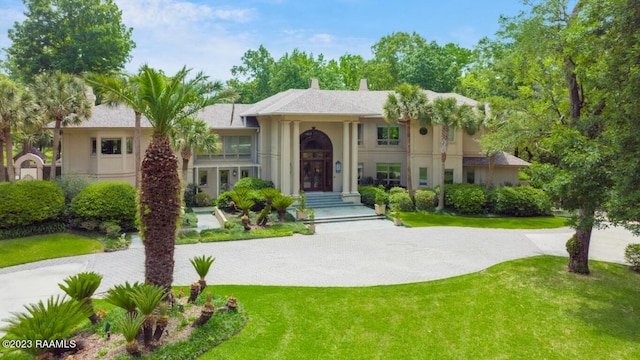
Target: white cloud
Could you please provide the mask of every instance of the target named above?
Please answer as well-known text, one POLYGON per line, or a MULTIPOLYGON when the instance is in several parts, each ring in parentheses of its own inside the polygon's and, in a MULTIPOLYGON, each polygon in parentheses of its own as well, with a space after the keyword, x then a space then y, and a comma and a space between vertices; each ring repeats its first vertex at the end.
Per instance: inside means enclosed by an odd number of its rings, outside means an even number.
POLYGON ((315 43, 319 43, 328 44, 332 43, 335 37, 329 34, 316 34, 311 36, 310 41, 315 43))

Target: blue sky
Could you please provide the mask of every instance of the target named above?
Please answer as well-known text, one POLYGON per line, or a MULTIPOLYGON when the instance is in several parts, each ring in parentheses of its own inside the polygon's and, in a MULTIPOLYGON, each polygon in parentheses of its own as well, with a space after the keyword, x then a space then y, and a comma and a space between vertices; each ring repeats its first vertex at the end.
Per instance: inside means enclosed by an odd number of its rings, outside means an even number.
MULTIPOLYGON (((127 71, 134 72, 144 63, 172 74, 184 65, 197 70, 202 70, 214 79, 226 80, 231 77, 230 70, 232 66, 241 64, 241 57, 248 49, 257 49, 262 43, 275 59, 295 49, 317 54, 322 53, 328 59, 336 59, 346 53, 362 55, 365 59, 371 58, 371 46, 384 36, 399 31, 416 32, 429 41, 435 40, 439 44, 454 43, 471 49, 483 36, 493 37, 499 26, 499 15, 514 16, 524 7, 519 0, 406 0, 384 1, 350 0, 236 0, 207 1, 194 0, 114 0, 122 11, 124 25, 133 28, 133 38, 137 46, 132 52, 133 59, 125 67, 127 71)), ((11 45, 6 32, 15 22, 23 20, 25 8, 21 0, 0 0, 0 49, 11 45)))

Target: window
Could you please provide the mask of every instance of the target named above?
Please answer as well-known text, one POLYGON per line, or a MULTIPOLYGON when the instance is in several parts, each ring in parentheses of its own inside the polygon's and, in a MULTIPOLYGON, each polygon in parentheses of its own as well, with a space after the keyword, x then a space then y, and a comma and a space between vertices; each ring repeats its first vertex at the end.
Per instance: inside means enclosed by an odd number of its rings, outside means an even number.
POLYGON ((400 141, 400 125, 377 125, 377 141, 378 145, 399 145, 400 141))
POLYGON ((106 155, 117 155, 122 154, 122 140, 120 139, 102 139, 101 142, 101 154, 106 155))
POLYGON ((95 155, 97 152, 97 139, 95 138, 91 138, 91 147, 92 149, 91 154, 95 155))
POLYGON ((244 178, 249 177, 249 171, 245 169, 242 169, 241 172, 241 178, 244 178))
POLYGON ((202 186, 207 186, 208 180, 208 171, 206 170, 199 170, 198 173, 199 185, 202 186))
POLYGON ((132 154, 133 152, 133 138, 131 137, 127 137, 126 140, 126 153, 128 154, 132 154))
POLYGON ((444 179, 444 183, 447 184, 453 184, 454 172, 454 170, 452 169, 445 169, 444 179))
POLYGON ((448 142, 454 142, 455 140, 455 129, 451 128, 449 130, 448 138, 448 142))
POLYGON ((466 179, 467 183, 472 184, 476 183, 475 182, 475 169, 471 168, 473 169, 468 169, 466 173, 466 179))
POLYGON ((357 136, 358 146, 363 145, 363 124, 357 124, 357 136))
POLYGON ((424 187, 428 186, 427 176, 428 174, 427 168, 423 167, 419 168, 419 186, 424 186, 424 187))
POLYGON ((222 136, 221 141, 222 145, 219 153, 215 154, 205 153, 198 154, 197 158, 201 160, 226 159, 234 160, 235 159, 251 159, 252 151, 252 136, 222 136))
POLYGON ((357 173, 357 177, 359 184, 362 179, 364 175, 364 164, 362 163, 358 163, 357 173))
POLYGON ((376 177, 379 183, 385 184, 389 186, 400 186, 401 163, 376 163, 376 177))

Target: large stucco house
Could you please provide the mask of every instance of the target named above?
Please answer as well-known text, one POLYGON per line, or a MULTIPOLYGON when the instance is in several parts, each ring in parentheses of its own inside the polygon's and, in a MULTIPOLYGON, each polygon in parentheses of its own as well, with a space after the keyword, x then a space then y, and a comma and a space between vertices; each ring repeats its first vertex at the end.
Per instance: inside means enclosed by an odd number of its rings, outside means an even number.
MULTIPOLYGON (((230 188, 240 178, 250 176, 271 180, 282 192, 296 196, 301 190, 309 192, 340 192, 346 201, 359 201, 358 185, 362 183, 406 184, 406 137, 404 124, 387 124, 383 118, 383 106, 390 91, 368 91, 365 80, 358 91, 319 90, 317 81, 312 80, 309 89, 292 89, 277 94, 255 104, 221 104, 208 107, 199 114, 221 138, 223 145, 219 154, 197 154, 190 162, 187 182, 196 182, 213 197, 230 188)), ((112 107, 101 105, 96 107, 91 118, 80 125, 63 128, 62 145, 62 174, 128 181, 134 184, 135 174, 133 150, 133 134, 134 112, 124 106, 112 107)), ((481 132, 473 136, 459 130, 451 132, 445 169, 447 182, 486 183, 489 172, 488 159, 482 152, 478 140, 481 132)), ((421 127, 414 123, 412 130, 412 160, 413 183, 416 188, 437 186, 441 166, 439 144, 440 128, 436 126, 421 127)), ((518 168, 530 164, 507 153, 499 153, 495 158, 492 179, 493 184, 518 183, 518 168)), ((455 94, 442 94, 426 91, 429 98, 454 97, 461 103, 475 105, 477 101, 455 94)), ((142 150, 146 149, 150 139, 151 127, 147 120, 142 118, 142 150)))

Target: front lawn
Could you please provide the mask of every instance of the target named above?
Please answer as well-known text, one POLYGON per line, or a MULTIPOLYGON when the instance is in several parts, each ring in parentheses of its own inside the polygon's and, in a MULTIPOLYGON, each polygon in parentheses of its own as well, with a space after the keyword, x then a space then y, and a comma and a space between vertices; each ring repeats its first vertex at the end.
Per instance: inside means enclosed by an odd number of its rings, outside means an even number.
POLYGON ((4 240, 0 240, 0 268, 47 259, 87 254, 92 253, 103 252, 104 248, 102 243, 95 239, 73 234, 65 233, 59 233, 55 234, 51 234, 4 240))
POLYGON ((567 226, 567 218, 561 217, 495 217, 466 216, 447 214, 436 214, 428 212, 403 212, 399 215, 405 225, 416 227, 439 226, 453 226, 466 227, 489 228, 516 229, 536 229, 557 228, 567 226))
POLYGON ((206 354, 203 359, 255 359, 258 353, 261 359, 603 359, 640 359, 640 343, 637 335, 640 331, 639 298, 640 275, 621 265, 593 261, 589 264, 593 275, 583 276, 566 272, 567 258, 543 256, 502 263, 478 273, 430 282, 403 285, 356 288, 329 288, 250 286, 213 286, 217 293, 233 295, 243 302, 249 321, 242 332, 206 354))

